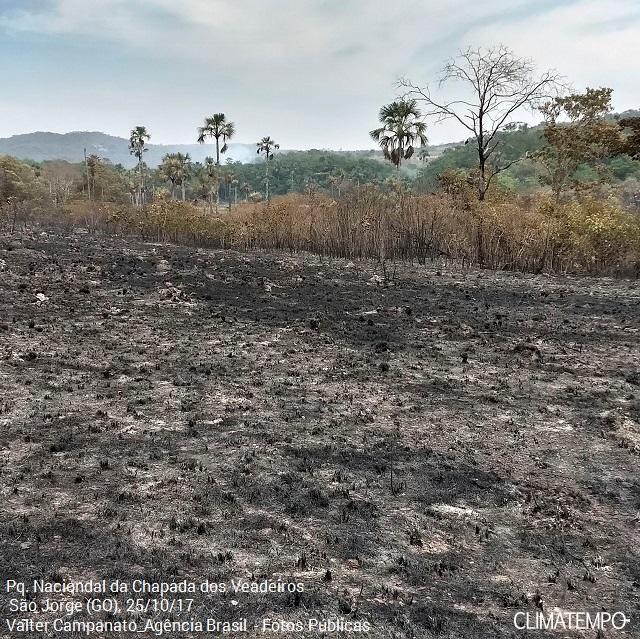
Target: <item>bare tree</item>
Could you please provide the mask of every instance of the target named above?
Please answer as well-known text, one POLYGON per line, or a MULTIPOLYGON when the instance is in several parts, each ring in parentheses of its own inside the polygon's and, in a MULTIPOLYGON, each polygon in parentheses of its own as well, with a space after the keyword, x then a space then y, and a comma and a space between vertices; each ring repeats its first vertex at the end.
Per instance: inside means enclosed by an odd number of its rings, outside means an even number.
POLYGON ((83 169, 78 165, 68 163, 64 161, 55 160, 53 161, 47 161, 42 164, 42 170, 41 175, 43 179, 48 185, 49 189, 49 193, 56 207, 63 206, 71 195, 74 185, 84 182, 83 177, 83 169))
POLYGON ((513 122, 518 112, 523 108, 536 109, 545 101, 557 96, 563 84, 559 75, 551 70, 538 75, 531 60, 517 57, 510 49, 502 45, 488 49, 468 49, 446 63, 441 75, 439 86, 455 82, 462 83, 462 97, 450 100, 435 99, 428 87, 421 87, 406 79, 399 80, 398 86, 405 90, 405 96, 427 105, 423 115, 434 117, 439 121, 454 119, 473 135, 467 142, 473 141, 477 148, 478 160, 478 178, 477 191, 479 200, 483 201, 493 178, 523 158, 507 160, 501 158, 500 149, 501 140, 499 134, 509 124, 513 122))

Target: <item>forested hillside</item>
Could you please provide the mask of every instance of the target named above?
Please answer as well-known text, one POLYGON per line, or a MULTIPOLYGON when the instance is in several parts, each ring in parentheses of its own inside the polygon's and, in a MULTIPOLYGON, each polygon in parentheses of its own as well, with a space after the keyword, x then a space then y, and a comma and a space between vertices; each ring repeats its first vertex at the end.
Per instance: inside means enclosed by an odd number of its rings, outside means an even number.
MULTIPOLYGON (((534 156, 544 145, 544 124, 532 127, 522 124, 509 127, 498 134, 501 144, 501 160, 508 163, 523 158, 507 170, 500 178, 502 184, 517 190, 538 189, 544 181, 544 171, 530 156, 534 156)), ((424 191, 431 191, 437 187, 440 175, 448 169, 461 169, 467 171, 474 168, 477 162, 476 151, 472 145, 462 143, 451 148, 445 148, 442 152, 419 168, 415 182, 417 188, 424 191)), ((621 182, 630 177, 640 178, 640 163, 634 161, 627 155, 620 155, 606 161, 612 182, 621 182)), ((640 110, 633 110, 609 116, 609 120, 613 122, 640 116, 640 110)), ((596 178, 595 174, 586 166, 582 166, 576 177, 582 181, 587 182, 596 178)))

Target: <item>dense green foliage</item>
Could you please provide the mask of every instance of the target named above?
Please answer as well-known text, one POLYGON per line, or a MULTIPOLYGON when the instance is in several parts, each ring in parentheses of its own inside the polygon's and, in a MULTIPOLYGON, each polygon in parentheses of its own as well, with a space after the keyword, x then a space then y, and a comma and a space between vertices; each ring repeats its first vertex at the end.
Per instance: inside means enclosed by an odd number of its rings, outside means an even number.
POLYGON ((25 200, 28 199, 37 199, 42 196, 44 192, 42 183, 38 180, 38 169, 9 156, 0 156, 0 203, 25 200))
MULTIPOLYGON (((447 150, 420 169, 416 181, 416 186, 419 190, 426 191, 434 190, 438 185, 440 176, 448 169, 462 169, 466 171, 472 171, 477 164, 477 152, 472 144, 465 144, 447 150)), ((508 163, 533 154, 541 148, 544 142, 541 128, 523 125, 515 129, 499 133, 501 160, 508 163)), ((520 189, 539 186, 540 171, 533 161, 525 159, 508 168, 499 178, 502 183, 520 189)))
MULTIPOLYGON (((544 182, 543 170, 532 157, 541 150, 544 144, 543 128, 539 126, 533 127, 522 126, 515 130, 508 131, 498 134, 503 142, 501 149, 504 161, 509 162, 522 158, 497 178, 501 184, 517 191, 525 191, 539 188, 544 182)), ((415 182, 415 188, 422 192, 429 192, 438 188, 440 176, 448 169, 460 169, 470 172, 475 168, 477 161, 475 149, 470 145, 464 144, 447 150, 419 169, 415 182)), ((621 182, 629 178, 640 179, 640 162, 633 160, 627 153, 604 159, 603 165, 609 170, 608 178, 613 182, 621 182)), ((581 165, 574 175, 575 181, 587 183, 599 178, 587 165, 581 165)))
MULTIPOLYGON (((387 180, 396 178, 396 171, 390 163, 382 162, 379 154, 345 153, 314 150, 310 151, 278 153, 270 162, 270 190, 273 195, 282 195, 292 192, 303 193, 315 190, 336 195, 349 185, 370 184, 384 185, 387 180)), ((83 164, 55 161, 30 164, 11 159, 14 174, 18 166, 29 171, 18 181, 23 182, 27 174, 34 180, 39 177, 44 189, 63 200, 86 193, 86 172, 83 164)), ((422 164, 415 173, 403 170, 400 177, 418 192, 428 193, 439 189, 441 175, 448 169, 459 169, 472 173, 476 160, 473 146, 464 144, 447 150, 422 164)), ((228 162, 217 169, 221 201, 243 201, 251 194, 265 194, 265 160, 252 163, 228 162), (233 177, 231 182, 225 180, 226 175, 233 177)), ((137 180, 136 171, 101 160, 91 177, 93 197, 98 201, 129 202, 137 180)), ((525 158, 499 176, 499 184, 517 191, 540 190, 544 172, 534 160, 525 158)), ((542 128, 524 128, 500 134, 504 137, 503 151, 506 161, 535 153, 543 145, 542 128)), ((211 187, 211 167, 196 161, 185 180, 186 200, 206 199, 211 187)), ((606 160, 610 181, 614 183, 640 179, 640 163, 624 153, 606 160)), ((165 165, 155 169, 145 167, 147 187, 157 192, 163 189, 181 196, 182 179, 178 177, 172 182, 165 165)), ((574 177, 579 181, 590 182, 598 177, 589 167, 581 166, 574 177)), ((5 177, 3 192, 22 188, 8 186, 9 178, 5 177)))
MULTIPOLYGON (((318 188, 329 191, 340 189, 341 184, 350 181, 354 183, 380 183, 393 174, 392 167, 380 161, 353 154, 344 154, 321 151, 306 151, 277 154, 270 162, 270 189, 273 195, 281 195, 291 192, 304 192, 310 189, 318 188)), ((265 167, 263 162, 249 164, 233 163, 224 168, 232 171, 240 182, 250 184, 252 192, 260 192, 264 190, 265 167)))
MULTIPOLYGON (((87 196, 87 178, 91 183, 92 198, 98 201, 128 203, 135 194, 138 177, 136 169, 126 169, 121 165, 115 165, 103 160, 89 165, 89 172, 83 163, 70 163, 65 161, 25 162, 6 156, 0 159, 0 195, 6 200, 10 195, 29 200, 35 191, 49 194, 56 204, 64 204, 67 200, 87 196)), ((377 159, 354 153, 337 153, 314 150, 276 154, 270 161, 270 190, 273 195, 282 195, 292 192, 322 191, 337 194, 348 185, 381 184, 396 173, 391 166, 377 159)), ((221 201, 227 202, 230 197, 233 202, 245 200, 252 194, 265 194, 265 159, 251 163, 229 162, 214 168, 206 163, 194 162, 188 170, 184 167, 173 168, 173 161, 179 154, 173 154, 157 169, 144 168, 146 188, 156 193, 165 190, 179 197, 184 183, 186 200, 208 199, 212 183, 219 183, 221 201)))

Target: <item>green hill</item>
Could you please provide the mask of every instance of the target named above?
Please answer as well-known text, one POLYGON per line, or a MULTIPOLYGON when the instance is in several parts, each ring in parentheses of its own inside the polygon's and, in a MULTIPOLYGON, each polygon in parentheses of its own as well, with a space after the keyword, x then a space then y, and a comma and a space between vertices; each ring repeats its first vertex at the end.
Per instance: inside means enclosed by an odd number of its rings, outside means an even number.
MULTIPOLYGON (((129 153, 127 139, 98 132, 72 132, 64 134, 45 132, 36 132, 0 139, 0 155, 10 155, 19 159, 40 162, 50 160, 63 160, 74 163, 83 161, 85 148, 88 154, 94 154, 109 160, 114 164, 121 164, 126 167, 133 167, 137 162, 129 153)), ((189 153, 194 161, 203 161, 205 157, 215 152, 211 145, 164 145, 148 144, 148 151, 145 155, 145 161, 151 168, 159 165, 163 156, 168 153, 189 153)), ((230 143, 226 156, 243 162, 252 161, 255 157, 255 145, 230 143)))

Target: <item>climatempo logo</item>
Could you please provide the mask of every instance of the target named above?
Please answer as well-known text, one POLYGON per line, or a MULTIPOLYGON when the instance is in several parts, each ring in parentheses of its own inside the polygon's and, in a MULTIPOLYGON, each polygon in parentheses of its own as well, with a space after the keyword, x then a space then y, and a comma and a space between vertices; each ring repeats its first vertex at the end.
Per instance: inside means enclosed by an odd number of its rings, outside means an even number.
POLYGON ((584 631, 595 630, 605 630, 609 629, 622 630, 632 621, 624 612, 604 612, 592 613, 581 611, 571 611, 555 610, 548 612, 538 612, 534 613, 522 611, 515 613, 513 621, 514 627, 518 630, 584 631))

